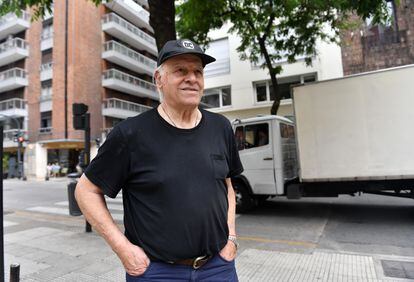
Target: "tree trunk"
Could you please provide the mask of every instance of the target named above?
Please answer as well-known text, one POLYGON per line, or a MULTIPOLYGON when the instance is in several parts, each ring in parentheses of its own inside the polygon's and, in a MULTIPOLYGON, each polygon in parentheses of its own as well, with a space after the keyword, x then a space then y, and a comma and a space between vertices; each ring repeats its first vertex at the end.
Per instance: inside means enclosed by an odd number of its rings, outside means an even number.
POLYGON ((269 71, 270 76, 272 84, 273 92, 275 96, 275 98, 271 108, 270 113, 272 115, 276 115, 279 107, 280 106, 281 96, 279 92, 279 89, 276 77, 276 70, 272 65, 268 52, 266 48, 264 40, 258 38, 259 44, 261 51, 265 58, 266 65, 269 71))
POLYGON ((150 13, 150 24, 154 30, 154 34, 158 51, 162 48, 167 41, 176 39, 175 20, 175 11, 174 0, 148 0, 149 7, 150 13))

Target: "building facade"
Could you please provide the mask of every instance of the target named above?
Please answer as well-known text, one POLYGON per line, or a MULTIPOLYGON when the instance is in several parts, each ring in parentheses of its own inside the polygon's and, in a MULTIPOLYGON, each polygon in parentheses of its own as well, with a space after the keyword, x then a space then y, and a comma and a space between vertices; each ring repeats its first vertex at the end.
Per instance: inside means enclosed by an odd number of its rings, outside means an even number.
POLYGON ((342 35, 342 54, 344 74, 347 75, 370 71, 410 64, 414 64, 414 0, 401 0, 397 1, 393 0, 387 2, 389 12, 391 16, 390 20, 382 24, 373 24, 372 19, 369 19, 364 22, 356 17, 351 18, 358 24, 358 28, 350 30, 344 31, 342 35))
MULTIPOLYGON (((234 34, 228 33, 229 26, 227 25, 219 30, 212 31, 209 35, 213 40, 205 52, 217 58, 217 61, 207 66, 205 70, 205 91, 202 105, 214 112, 221 113, 231 120, 269 114, 274 99, 271 86, 270 77, 267 70, 240 59, 236 49, 240 44, 240 38, 234 34)), ((317 47, 318 55, 313 58, 311 66, 306 66, 303 58, 298 58, 296 63, 288 64, 286 58, 279 61, 283 68, 283 72, 277 77, 280 90, 283 98, 277 114, 289 117, 293 116, 292 100, 290 96, 290 86, 294 84, 334 78, 343 76, 341 56, 341 50, 338 45, 318 42, 317 47)))
POLYGON ((155 86, 152 82, 152 74, 156 67, 157 50, 152 29, 149 24, 148 4, 146 0, 115 0, 96 7, 91 1, 63 0, 55 0, 52 13, 48 14, 42 19, 31 22, 29 12, 22 11, 21 17, 11 14, 4 16, 0 19, 0 115, 11 116, 19 122, 19 126, 13 124, 3 118, 6 139, 4 145, 12 157, 17 150, 17 143, 12 140, 19 127, 25 132, 27 140, 24 144, 24 170, 26 176, 41 178, 46 176, 48 163, 58 164, 62 175, 75 171, 80 152, 83 148, 84 131, 73 130, 72 117, 72 103, 83 103, 88 105, 91 118, 91 137, 94 151, 97 145, 117 122, 145 111, 158 104, 158 96, 155 86))

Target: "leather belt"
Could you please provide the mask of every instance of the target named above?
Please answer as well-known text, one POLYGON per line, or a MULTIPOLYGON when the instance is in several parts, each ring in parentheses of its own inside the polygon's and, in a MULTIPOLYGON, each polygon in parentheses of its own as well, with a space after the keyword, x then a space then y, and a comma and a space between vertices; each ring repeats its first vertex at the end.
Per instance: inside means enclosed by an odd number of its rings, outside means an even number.
POLYGON ((186 259, 175 261, 174 264, 186 265, 189 266, 193 267, 193 269, 198 269, 207 263, 207 261, 212 257, 210 256, 201 256, 194 259, 186 259))

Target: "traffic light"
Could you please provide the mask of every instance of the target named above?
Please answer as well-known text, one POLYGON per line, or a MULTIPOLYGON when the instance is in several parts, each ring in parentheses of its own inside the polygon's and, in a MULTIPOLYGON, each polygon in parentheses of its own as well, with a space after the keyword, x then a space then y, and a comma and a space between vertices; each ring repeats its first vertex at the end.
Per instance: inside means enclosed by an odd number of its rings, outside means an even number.
POLYGON ((18 132, 15 134, 14 135, 13 141, 18 143, 21 144, 25 141, 26 141, 24 137, 24 133, 19 131, 20 132, 18 132))
POLYGON ((86 129, 85 114, 86 114, 88 110, 88 106, 82 103, 75 103, 72 105, 73 119, 73 125, 74 129, 79 130, 84 130, 86 129))

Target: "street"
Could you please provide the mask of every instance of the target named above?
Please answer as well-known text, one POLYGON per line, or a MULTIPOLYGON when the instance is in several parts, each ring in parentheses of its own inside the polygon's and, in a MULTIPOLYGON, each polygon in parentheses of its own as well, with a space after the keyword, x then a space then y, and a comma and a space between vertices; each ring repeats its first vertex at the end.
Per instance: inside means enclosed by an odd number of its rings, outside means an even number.
MULTIPOLYGON (((371 195, 363 195, 358 197, 344 196, 333 198, 303 199, 299 200, 272 199, 248 214, 237 215, 237 227, 240 244, 240 249, 236 265, 241 281, 348 281, 352 279, 359 281, 414 281, 414 200, 371 195)), ((85 234, 83 217, 72 217, 68 215, 66 186, 68 181, 64 179, 51 179, 51 181, 34 181, 4 180, 4 187, 6 271, 12 262, 20 263, 22 281, 122 281, 124 273, 120 263, 101 238, 94 234, 85 234)), ((122 198, 108 200, 108 206, 116 221, 122 226, 122 198)))

